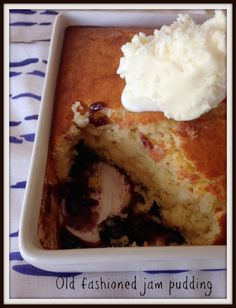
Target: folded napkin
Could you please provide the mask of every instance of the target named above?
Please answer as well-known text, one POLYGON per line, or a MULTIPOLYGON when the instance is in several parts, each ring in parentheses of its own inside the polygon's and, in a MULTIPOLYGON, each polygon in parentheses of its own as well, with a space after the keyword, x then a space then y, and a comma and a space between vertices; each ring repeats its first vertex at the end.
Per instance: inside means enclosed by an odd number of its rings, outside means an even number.
POLYGON ((37 268, 26 262, 20 254, 18 244, 18 235, 19 219, 35 134, 47 62, 52 26, 58 11, 52 10, 16 10, 10 11, 10 257, 10 298, 18 299, 23 298, 133 298, 205 298, 226 298, 226 269, 204 270, 191 270, 191 262, 188 266, 188 270, 169 270, 163 271, 158 269, 158 264, 147 272, 137 270, 132 272, 62 273, 49 272, 37 268))

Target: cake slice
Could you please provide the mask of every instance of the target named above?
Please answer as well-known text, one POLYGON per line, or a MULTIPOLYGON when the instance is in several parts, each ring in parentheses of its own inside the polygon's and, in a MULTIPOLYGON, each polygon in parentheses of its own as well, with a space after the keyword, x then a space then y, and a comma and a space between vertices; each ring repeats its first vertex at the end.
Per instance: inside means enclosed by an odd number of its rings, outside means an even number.
MULTIPOLYGON (((60 227, 65 221, 65 216, 60 213, 61 202, 65 202, 65 195, 69 197, 72 193, 68 185, 73 182, 73 170, 80 170, 84 178, 88 178, 85 161, 80 158, 81 151, 86 150, 104 163, 117 169, 132 182, 130 186, 143 202, 137 202, 134 212, 129 215, 130 197, 126 198, 124 204, 125 211, 118 214, 108 213, 107 218, 97 224, 102 245, 124 246, 141 245, 164 245, 168 242, 173 244, 202 245, 225 244, 226 238, 225 230, 226 216, 226 101, 222 101, 219 106, 195 120, 183 122, 168 119, 160 112, 149 112, 133 113, 124 109, 120 100, 125 83, 116 73, 121 55, 121 46, 132 38, 134 34, 141 30, 146 33, 151 33, 153 29, 120 28, 106 27, 69 27, 65 34, 55 100, 53 123, 39 226, 40 238, 43 246, 50 249, 65 248, 61 243, 66 240, 69 244, 66 248, 81 247, 81 239, 68 228, 61 233, 60 227), (130 241, 131 236, 143 225, 143 232, 139 236, 147 233, 147 240, 138 241, 138 237, 130 241), (107 239, 115 227, 122 231, 114 238, 107 239), (148 237, 148 231, 163 235, 153 242, 153 237, 148 237), (168 241, 164 241, 165 235, 168 241)), ((87 165, 93 179, 95 172, 94 165, 87 165)), ((83 214, 78 211, 75 215, 79 217, 83 214)), ((77 178, 76 183, 81 183, 77 178)))

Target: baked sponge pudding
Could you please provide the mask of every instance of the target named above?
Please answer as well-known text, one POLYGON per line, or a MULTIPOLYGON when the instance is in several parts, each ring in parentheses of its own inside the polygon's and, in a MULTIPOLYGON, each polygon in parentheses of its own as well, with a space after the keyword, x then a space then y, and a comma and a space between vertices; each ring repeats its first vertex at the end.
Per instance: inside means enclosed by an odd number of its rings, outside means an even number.
POLYGON ((165 117, 162 112, 129 112, 121 105, 121 93, 126 83, 116 74, 121 55, 121 46, 141 30, 146 33, 151 33, 153 29, 98 27, 76 27, 67 28, 65 35, 55 99, 55 105, 39 225, 39 235, 41 244, 48 249, 119 246, 197 245, 225 244, 226 238, 225 230, 226 214, 226 100, 222 101, 217 107, 193 121, 176 121, 165 117))

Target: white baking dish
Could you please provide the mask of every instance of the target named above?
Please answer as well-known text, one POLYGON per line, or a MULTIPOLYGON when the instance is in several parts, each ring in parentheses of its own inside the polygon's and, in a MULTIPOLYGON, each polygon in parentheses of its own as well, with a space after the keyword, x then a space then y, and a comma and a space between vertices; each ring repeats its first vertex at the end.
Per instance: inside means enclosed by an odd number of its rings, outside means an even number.
MULTIPOLYGON (((20 223, 19 240, 20 250, 24 259, 30 263, 38 267, 46 270, 63 272, 66 271, 106 271, 172 269, 201 269, 226 268, 226 246, 166 247, 98 248, 58 250, 46 250, 41 247, 38 240, 37 231, 46 162, 52 115, 55 89, 59 64, 64 31, 69 25, 112 26, 146 26, 159 27, 165 24, 169 24, 176 19, 176 15, 179 11, 174 12, 156 11, 139 11, 68 11, 60 13, 57 17, 54 26, 49 54, 49 58, 43 93, 36 137, 23 206, 20 223)), ((193 14, 194 19, 199 22, 205 21, 208 16, 201 11, 195 11, 193 14)))

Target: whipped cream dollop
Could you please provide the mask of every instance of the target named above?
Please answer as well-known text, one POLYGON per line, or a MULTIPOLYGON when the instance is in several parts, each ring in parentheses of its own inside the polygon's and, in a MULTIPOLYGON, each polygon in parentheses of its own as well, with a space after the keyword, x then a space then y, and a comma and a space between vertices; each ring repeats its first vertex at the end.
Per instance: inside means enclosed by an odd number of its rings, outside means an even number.
POLYGON ((155 30, 153 35, 146 36, 143 32, 134 36, 131 41, 122 46, 123 57, 120 60, 120 64, 117 73, 127 81, 121 97, 122 103, 127 110, 135 112, 154 111, 159 111, 163 112, 167 118, 172 118, 179 121, 192 120, 214 108, 226 97, 226 17, 222 10, 216 11, 214 17, 201 24, 196 24, 189 14, 179 14, 176 21, 169 26, 163 26, 159 31, 155 30))

